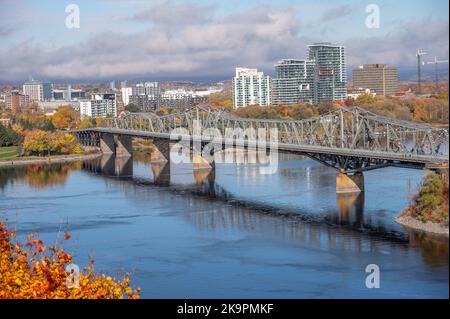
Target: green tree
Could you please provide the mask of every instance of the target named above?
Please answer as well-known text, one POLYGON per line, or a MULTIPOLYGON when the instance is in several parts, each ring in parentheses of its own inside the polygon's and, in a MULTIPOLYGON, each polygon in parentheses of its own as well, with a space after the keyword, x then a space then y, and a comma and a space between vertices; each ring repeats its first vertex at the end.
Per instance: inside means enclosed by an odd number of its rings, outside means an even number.
POLYGON ((430 212, 434 210, 441 204, 442 198, 443 183, 442 182, 438 175, 434 173, 430 173, 425 176, 423 182, 422 187, 420 188, 418 201, 422 204, 425 211, 430 212))
POLYGON ((135 113, 140 112, 140 111, 139 107, 132 103, 129 103, 129 104, 125 106, 125 111, 132 112, 130 113, 135 113))
POLYGON ((7 146, 18 145, 20 142, 22 138, 21 134, 18 133, 14 131, 11 127, 0 124, 0 146, 7 146))
POLYGON ((359 95, 356 100, 356 104, 359 106, 363 106, 365 105, 372 104, 376 101, 376 97, 373 95, 368 93, 364 93, 364 94, 359 95))
POLYGON ((47 118, 44 122, 41 128, 43 129, 41 130, 53 132, 56 129, 52 121, 52 120, 47 118))

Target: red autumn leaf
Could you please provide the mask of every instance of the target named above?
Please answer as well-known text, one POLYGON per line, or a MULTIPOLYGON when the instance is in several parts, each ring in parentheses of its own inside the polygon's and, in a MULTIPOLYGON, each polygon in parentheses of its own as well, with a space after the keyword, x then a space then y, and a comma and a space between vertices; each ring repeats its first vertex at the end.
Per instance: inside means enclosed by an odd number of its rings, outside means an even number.
POLYGON ((67 231, 65 233, 65 240, 69 240, 71 237, 70 233, 67 231))

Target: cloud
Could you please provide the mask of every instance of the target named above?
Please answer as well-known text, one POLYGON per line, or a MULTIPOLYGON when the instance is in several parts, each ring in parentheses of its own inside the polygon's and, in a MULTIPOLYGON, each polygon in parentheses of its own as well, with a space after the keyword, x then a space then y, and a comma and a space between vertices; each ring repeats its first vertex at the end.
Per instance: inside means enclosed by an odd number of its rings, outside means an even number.
MULTIPOLYGON (((273 68, 273 57, 295 55, 307 44, 299 45, 298 32, 298 23, 292 8, 260 7, 236 14, 231 14, 210 20, 211 13, 205 9, 195 21, 183 20, 183 27, 174 29, 164 27, 172 18, 164 19, 166 9, 159 8, 150 19, 159 22, 145 31, 127 35, 116 33, 97 34, 81 44, 54 49, 43 48, 29 40, 14 47, 0 52, 0 75, 2 80, 19 80, 32 75, 48 79, 118 78, 134 76, 185 75, 209 75, 232 74, 235 66, 245 65, 263 68, 273 68), (14 56, 7 53, 14 51, 14 56), (196 21, 203 23, 192 23, 196 21)), ((185 5, 171 5, 170 10, 176 16, 190 12, 185 5)))
POLYGON ((350 38, 345 43, 350 56, 348 60, 350 66, 354 66, 366 63, 386 63, 395 66, 402 66, 415 65, 416 61, 415 52, 419 49, 423 49, 427 51, 432 55, 447 59, 449 55, 449 25, 448 21, 438 22, 432 21, 430 17, 425 19, 402 24, 397 33, 393 33, 383 37, 350 38))
MULTIPOLYGON (((0 81, 21 81, 31 76, 48 80, 68 79, 77 80, 99 80, 144 77, 150 78, 225 77, 231 76, 236 66, 256 67, 263 70, 273 72, 273 66, 280 58, 307 58, 306 45, 314 42, 326 40, 319 35, 311 36, 310 29, 300 24, 296 9, 288 6, 284 7, 267 5, 251 7, 244 11, 217 16, 214 7, 164 2, 129 18, 128 23, 139 21, 150 22, 146 29, 126 34, 117 32, 95 33, 88 39, 78 44, 54 48, 37 44, 32 38, 12 46, 0 48, 0 81)), ((351 67, 366 63, 385 63, 395 66, 415 65, 415 53, 418 48, 424 49, 442 59, 448 59, 448 21, 438 22, 428 18, 404 24, 394 32, 387 35, 351 37, 343 43, 347 48, 347 64, 351 67)), ((331 10, 324 14, 330 14, 331 10)))
POLYGON ((347 5, 342 5, 340 6, 334 7, 327 10, 325 12, 322 17, 322 22, 328 22, 336 20, 349 15, 353 12, 353 8, 351 6, 347 5))
POLYGON ((142 12, 137 13, 130 18, 131 20, 152 22, 160 25, 169 26, 176 26, 178 27, 193 24, 200 24, 211 20, 210 14, 214 11, 214 6, 210 5, 186 4, 177 4, 172 1, 166 1, 162 3, 157 4, 142 12))
POLYGON ((10 35, 16 31, 17 29, 13 27, 4 25, 5 24, 0 24, 0 36, 1 36, 5 37, 10 35))

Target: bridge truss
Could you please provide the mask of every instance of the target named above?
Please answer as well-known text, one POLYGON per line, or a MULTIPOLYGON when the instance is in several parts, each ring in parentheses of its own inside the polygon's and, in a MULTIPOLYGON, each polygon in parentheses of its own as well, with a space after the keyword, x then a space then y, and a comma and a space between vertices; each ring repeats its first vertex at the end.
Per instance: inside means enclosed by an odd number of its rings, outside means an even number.
POLYGON ((302 120, 274 120, 238 118, 222 110, 214 111, 208 108, 194 108, 187 111, 159 116, 155 113, 122 113, 118 118, 107 118, 102 126, 106 129, 159 133, 170 133, 179 128, 185 129, 192 135, 196 134, 194 122, 204 130, 210 128, 217 129, 225 137, 227 128, 234 131, 245 131, 250 128, 255 130, 262 129, 266 131, 268 137, 275 128, 278 136, 273 137, 278 142, 280 151, 285 150, 304 154, 329 166, 348 172, 362 171, 387 166, 401 166, 417 168, 421 168, 432 163, 439 163, 446 162, 448 167, 448 156, 449 134, 448 130, 434 127, 426 124, 394 119, 378 115, 358 107, 344 107, 318 117, 302 120))

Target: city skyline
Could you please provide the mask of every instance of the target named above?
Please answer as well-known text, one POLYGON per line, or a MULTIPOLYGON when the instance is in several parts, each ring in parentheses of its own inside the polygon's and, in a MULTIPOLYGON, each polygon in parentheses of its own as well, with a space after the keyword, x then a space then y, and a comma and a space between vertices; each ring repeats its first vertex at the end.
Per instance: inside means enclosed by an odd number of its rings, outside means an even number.
MULTIPOLYGON (((405 70, 415 70, 416 62, 415 51, 420 48, 430 52, 424 59, 431 60, 436 56, 442 59, 448 59, 448 3, 444 1, 413 2, 401 1, 381 1, 373 2, 380 8, 380 28, 367 28, 365 21, 369 14, 366 10, 367 3, 352 1, 337 1, 332 4, 321 1, 279 1, 276 6, 266 1, 248 1, 242 4, 236 1, 133 1, 125 3, 118 1, 76 1, 80 11, 80 28, 68 29, 65 24, 67 2, 56 3, 49 1, 33 2, 3 0, 0 16, 0 82, 16 83, 33 77, 48 81, 98 81, 110 79, 223 79, 232 77, 235 66, 257 68, 271 76, 275 62, 281 59, 302 59, 307 53, 307 44, 318 42, 330 42, 345 46, 347 54, 347 71, 361 64, 384 63, 398 67, 400 77, 405 70)), ((423 71, 432 70, 432 66, 426 66, 423 71)))

